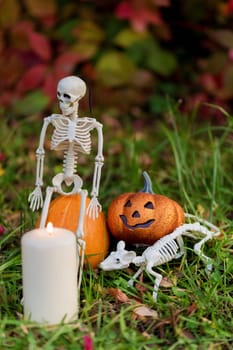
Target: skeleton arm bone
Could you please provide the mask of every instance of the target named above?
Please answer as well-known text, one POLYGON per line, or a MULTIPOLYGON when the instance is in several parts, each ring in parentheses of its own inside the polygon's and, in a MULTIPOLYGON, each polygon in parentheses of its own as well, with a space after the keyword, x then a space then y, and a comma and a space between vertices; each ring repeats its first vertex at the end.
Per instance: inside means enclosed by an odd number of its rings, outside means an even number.
POLYGON ((44 161, 44 157, 45 153, 44 146, 45 137, 48 126, 51 122, 53 118, 53 116, 44 119, 44 121, 40 136, 39 146, 36 151, 37 164, 36 169, 36 179, 35 186, 36 186, 33 192, 29 195, 28 200, 30 203, 30 207, 33 211, 37 210, 43 206, 43 200, 41 188, 43 185, 43 179, 44 161))
POLYGON ((96 157, 95 158, 95 163, 93 179, 92 190, 91 194, 92 198, 87 210, 88 215, 94 219, 98 218, 98 211, 102 209, 100 204, 97 198, 99 194, 99 188, 101 176, 101 171, 103 164, 104 160, 103 153, 103 141, 102 124, 98 123, 97 122, 96 130, 97 128, 98 136, 98 152, 96 157))

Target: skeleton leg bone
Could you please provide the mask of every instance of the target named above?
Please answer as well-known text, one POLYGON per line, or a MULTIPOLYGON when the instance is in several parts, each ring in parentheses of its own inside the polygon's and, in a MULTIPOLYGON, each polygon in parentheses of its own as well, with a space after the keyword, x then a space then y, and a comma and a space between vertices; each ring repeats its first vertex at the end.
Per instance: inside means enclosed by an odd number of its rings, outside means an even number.
MULTIPOLYGON (((212 269, 212 262, 211 258, 207 257, 201 250, 202 247, 205 242, 220 234, 218 228, 205 220, 200 219, 200 220, 201 221, 190 224, 186 224, 182 225, 179 229, 181 229, 180 234, 185 236, 195 238, 193 239, 198 239, 200 234, 201 235, 205 235, 204 236, 199 242, 194 245, 194 251, 201 259, 205 264, 206 266, 206 271, 211 273, 212 269), (215 231, 211 231, 206 227, 207 225, 210 229, 214 230, 215 231), (203 222, 206 226, 202 225, 199 223, 203 222)), ((179 241, 181 238, 181 236, 177 236, 177 241, 180 247, 181 247, 179 241)), ((188 215, 187 217, 193 218, 194 216, 186 214, 188 215)))
POLYGON ((44 228, 45 226, 48 214, 49 207, 53 193, 57 192, 57 188, 55 187, 47 187, 46 191, 46 195, 42 211, 40 223, 40 228, 44 228))
POLYGON ((85 211, 86 203, 87 193, 88 195, 87 190, 80 190, 79 194, 81 195, 80 210, 78 221, 77 229, 76 231, 76 235, 77 239, 81 239, 84 237, 84 227, 85 211))
POLYGON ((157 297, 159 286, 161 282, 162 278, 162 275, 158 273, 153 270, 153 264, 149 263, 148 263, 146 267, 146 271, 150 274, 155 277, 155 284, 154 282, 153 296, 152 294, 154 301, 157 301, 157 297))
POLYGON ((206 272, 211 272, 212 270, 212 259, 206 256, 201 250, 202 245, 207 241, 213 238, 213 233, 209 231, 208 230, 208 234, 200 241, 194 245, 194 251, 201 259, 205 264, 206 266, 206 272))
POLYGON ((138 276, 140 276, 140 275, 143 271, 145 268, 145 264, 144 264, 142 265, 141 265, 139 269, 137 271, 128 282, 129 287, 130 286, 134 286, 133 285, 138 276))
POLYGON ((77 294, 78 300, 78 304, 80 304, 80 292, 82 279, 84 262, 85 255, 85 251, 86 243, 85 241, 79 238, 78 240, 77 238, 77 257, 78 261, 77 268, 77 281, 78 281, 77 286, 78 296, 77 294))
POLYGON ((182 226, 184 226, 184 230, 183 235, 186 236, 191 237, 195 239, 198 239, 198 234, 204 235, 204 236, 199 242, 194 245, 194 251, 206 265, 206 271, 211 273, 212 269, 212 262, 211 258, 207 257, 201 250, 202 247, 205 242, 211 239, 213 239, 214 236, 219 235, 219 232, 217 227, 209 223, 204 220, 200 220, 202 221, 211 228, 215 230, 215 232, 211 231, 206 227, 202 225, 198 222, 191 224, 186 224, 182 226))
POLYGON ((80 300, 80 291, 82 279, 84 261, 85 255, 85 251, 86 243, 83 239, 84 235, 84 230, 85 210, 86 206, 87 190, 82 190, 79 192, 81 196, 80 209, 77 228, 75 235, 76 233, 77 241, 77 248, 78 258, 79 262, 77 271, 78 289, 78 300, 80 300))

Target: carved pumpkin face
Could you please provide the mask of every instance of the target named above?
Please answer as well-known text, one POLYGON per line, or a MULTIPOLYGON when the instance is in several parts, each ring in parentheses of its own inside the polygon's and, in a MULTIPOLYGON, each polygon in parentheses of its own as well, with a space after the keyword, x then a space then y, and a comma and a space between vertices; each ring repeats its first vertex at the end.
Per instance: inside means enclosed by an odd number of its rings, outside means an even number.
POLYGON ((128 243, 137 243, 152 244, 158 239, 171 232, 184 222, 184 214, 183 210, 178 203, 167 197, 162 195, 154 194, 151 189, 146 192, 128 193, 122 194, 113 200, 108 209, 108 223, 111 233, 119 240, 123 240, 128 243))

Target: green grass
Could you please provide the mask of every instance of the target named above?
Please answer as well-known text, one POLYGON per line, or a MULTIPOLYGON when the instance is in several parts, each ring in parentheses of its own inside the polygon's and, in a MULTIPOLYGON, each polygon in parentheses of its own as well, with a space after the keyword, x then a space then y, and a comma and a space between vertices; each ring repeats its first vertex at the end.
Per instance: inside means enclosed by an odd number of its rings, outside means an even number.
MULTIPOLYGON (((125 271, 108 272, 87 270, 84 271, 81 295, 81 309, 78 321, 54 327, 47 327, 23 320, 20 242, 22 234, 33 227, 37 215, 28 210, 27 197, 34 184, 35 163, 34 152, 37 146, 41 123, 36 116, 12 123, 8 121, 2 124, 2 152, 7 156, 2 165, 5 172, 0 178, 1 193, 0 198, 1 211, 0 216, 0 223, 7 230, 0 238, 0 349, 61 350, 84 349, 84 335, 92 336, 95 349, 128 350, 139 349, 189 349, 207 350, 232 349, 233 343, 233 210, 233 121, 231 116, 226 115, 226 121, 224 125, 213 126, 201 123, 196 115, 186 116, 179 113, 175 107, 169 107, 169 112, 163 121, 152 121, 151 126, 139 131, 134 130, 126 116, 113 131, 110 125, 105 126, 105 165, 103 169, 100 198, 105 212, 113 198, 121 193, 140 190, 143 186, 141 174, 144 169, 150 174, 155 192, 166 195, 178 201, 188 213, 196 213, 220 227, 222 233, 221 237, 208 243, 204 248, 206 254, 213 258, 214 268, 210 277, 206 276, 203 264, 192 251, 192 240, 187 240, 187 250, 184 257, 156 269, 172 282, 168 287, 160 287, 157 304, 152 299, 153 278, 145 274, 135 287, 127 288, 127 281, 134 270, 133 266, 125 271), (135 317, 134 309, 138 302, 158 312, 157 318, 147 317, 143 318, 135 317), (110 288, 119 289, 126 295, 126 301, 121 301, 112 295, 110 288), (33 123, 35 135, 31 135, 33 123)), ((45 169, 45 184, 60 162, 48 152, 48 160, 45 169)), ((88 185, 92 169, 89 164, 90 159, 81 161, 80 171, 88 185)))

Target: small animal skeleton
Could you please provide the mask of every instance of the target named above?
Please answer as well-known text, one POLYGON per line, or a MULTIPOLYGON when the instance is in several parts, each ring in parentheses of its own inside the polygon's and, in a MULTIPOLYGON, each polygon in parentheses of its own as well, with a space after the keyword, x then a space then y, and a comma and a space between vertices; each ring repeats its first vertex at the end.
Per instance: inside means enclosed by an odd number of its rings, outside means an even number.
POLYGON ((103 152, 103 145, 102 124, 92 118, 85 117, 79 118, 78 113, 79 100, 86 94, 86 85, 84 81, 75 76, 69 76, 59 80, 57 88, 57 96, 62 114, 53 114, 45 118, 40 136, 39 146, 36 151, 37 163, 35 189, 29 196, 30 207, 33 211, 43 207, 40 224, 41 229, 45 226, 48 214, 49 207, 53 194, 56 193, 64 195, 77 194, 81 195, 80 213, 77 213, 77 222, 78 224, 76 234, 78 240, 79 252, 81 254, 79 284, 80 287, 85 247, 85 243, 83 239, 84 232, 83 232, 85 212, 85 204, 88 190, 82 189, 83 182, 79 175, 76 174, 76 167, 79 153, 89 154, 91 150, 91 131, 96 128, 98 136, 98 150, 95 162, 91 196, 91 201, 87 209, 87 213, 93 220, 98 217, 98 213, 101 208, 98 198, 101 174, 101 170, 104 161, 103 152), (52 178, 52 186, 47 187, 44 204, 42 194, 44 163, 45 152, 44 147, 46 132, 50 123, 54 128, 51 140, 51 149, 56 150, 63 151, 64 155, 63 166, 63 171, 52 178), (73 187, 70 191, 64 192, 62 186, 73 187))
POLYGON ((125 248, 125 241, 120 241, 118 242, 116 251, 110 253, 110 255, 100 263, 100 268, 107 271, 122 269, 127 268, 132 263, 139 267, 138 271, 135 274, 127 283, 132 286, 136 278, 145 270, 150 274, 155 277, 155 281, 153 291, 153 299, 157 301, 157 295, 160 283, 162 279, 162 275, 154 271, 153 267, 161 265, 174 259, 180 258, 184 253, 184 244, 182 236, 190 237, 196 239, 202 239, 194 245, 194 251, 206 265, 206 272, 212 272, 212 260, 201 252, 202 245, 207 241, 220 234, 220 232, 217 227, 205 220, 196 217, 196 216, 186 213, 185 216, 186 218, 198 220, 198 222, 183 224, 171 233, 161 238, 152 245, 145 249, 141 256, 136 256, 135 251, 127 251, 125 248))

